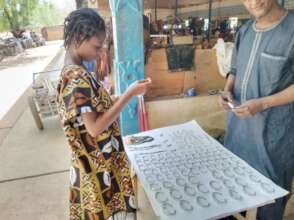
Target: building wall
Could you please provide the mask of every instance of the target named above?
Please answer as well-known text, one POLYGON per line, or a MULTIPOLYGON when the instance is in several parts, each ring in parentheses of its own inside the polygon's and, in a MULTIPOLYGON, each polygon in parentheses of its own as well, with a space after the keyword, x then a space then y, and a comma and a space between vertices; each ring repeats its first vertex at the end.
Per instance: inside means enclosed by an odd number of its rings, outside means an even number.
POLYGON ((56 25, 58 26, 54 26, 46 27, 42 28, 41 33, 42 31, 42 36, 46 41, 61 40, 63 39, 63 32, 64 26, 62 25, 56 25))

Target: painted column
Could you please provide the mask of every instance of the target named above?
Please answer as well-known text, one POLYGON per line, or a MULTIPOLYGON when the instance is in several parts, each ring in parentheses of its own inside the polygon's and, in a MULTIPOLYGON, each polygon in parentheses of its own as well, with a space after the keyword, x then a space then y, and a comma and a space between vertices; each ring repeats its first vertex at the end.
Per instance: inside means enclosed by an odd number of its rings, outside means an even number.
MULTIPOLYGON (((142 0, 109 0, 112 16, 115 55, 114 66, 116 85, 116 93, 120 95, 127 89, 129 85, 136 81, 144 78, 144 50, 143 27, 143 7, 142 0)), ((139 132, 137 108, 137 97, 134 97, 123 110, 120 116, 120 123, 122 131, 122 135, 127 135, 139 132)))

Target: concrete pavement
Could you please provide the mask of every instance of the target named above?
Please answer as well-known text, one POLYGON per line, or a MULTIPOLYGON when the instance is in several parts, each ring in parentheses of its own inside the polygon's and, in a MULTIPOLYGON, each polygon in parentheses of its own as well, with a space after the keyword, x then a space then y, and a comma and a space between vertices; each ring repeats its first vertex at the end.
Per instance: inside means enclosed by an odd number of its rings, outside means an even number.
MULTIPOLYGON (((54 52, 54 56, 40 62, 35 63, 30 67, 25 67, 21 70, 28 69, 31 71, 24 76, 28 80, 24 80, 19 84, 20 88, 11 87, 14 91, 9 98, 14 99, 11 107, 2 117, 0 121, 0 153, 1 157, 0 164, 0 219, 7 220, 63 220, 68 219, 68 200, 69 196, 68 189, 68 182, 69 154, 68 147, 64 136, 59 124, 58 117, 49 118, 44 121, 45 131, 38 131, 27 103, 27 97, 33 93, 30 87, 32 71, 37 71, 48 70, 62 67, 64 51, 58 46, 58 50, 54 52)), ((1 76, 4 72, 0 71, 1 80, 8 76, 1 76)), ((10 69, 5 69, 7 74, 11 73, 10 69)), ((2 109, 4 100, 0 101, 2 109)), ((9 85, 9 81, 6 81, 6 85, 9 85)))
POLYGON ((42 71, 52 60, 61 49, 62 41, 54 41, 52 42, 47 42, 46 46, 39 47, 26 50, 25 52, 15 57, 9 57, 4 59, 0 64, 0 90, 1 94, 0 99, 0 121, 10 109, 26 90, 32 82, 32 73, 42 71))

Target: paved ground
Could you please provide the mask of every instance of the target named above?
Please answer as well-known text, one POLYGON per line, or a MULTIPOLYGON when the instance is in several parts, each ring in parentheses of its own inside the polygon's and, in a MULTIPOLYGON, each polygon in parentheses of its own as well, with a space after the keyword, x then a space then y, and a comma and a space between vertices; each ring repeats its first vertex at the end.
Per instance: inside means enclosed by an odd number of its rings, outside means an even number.
POLYGON ((55 117, 45 121, 45 131, 39 131, 35 125, 29 109, 26 109, 24 113, 5 139, 0 147, 0 153, 1 157, 0 164, 0 219, 7 220, 64 220, 68 219, 68 200, 69 194, 68 189, 69 179, 68 175, 69 161, 69 154, 66 142, 62 131, 59 127, 58 119, 55 117))
POLYGON ((1 63, 0 80, 0 86, 1 92, 8 96, 4 97, 0 96, 0 108, 1 116, 5 115, 0 121, 0 153, 1 157, 0 164, 0 219, 7 220, 63 220, 68 219, 68 182, 69 154, 67 145, 62 131, 59 126, 58 118, 54 117, 44 120, 45 131, 39 131, 36 126, 26 100, 27 96, 31 94, 27 88, 31 85, 31 72, 61 68, 63 61, 63 52, 60 48, 61 42, 51 42, 45 47, 27 51, 27 54, 12 58, 1 63), (10 65, 9 69, 4 65, 10 65), (9 110, 10 105, 14 106, 9 110), (3 106, 4 103, 9 106, 3 106))
POLYGON ((6 114, 16 101, 24 92, 29 86, 32 82, 32 73, 42 71, 44 68, 53 58, 60 49, 62 45, 62 41, 53 41, 51 42, 47 42, 45 46, 36 48, 28 49, 23 53, 14 57, 9 57, 0 62, 0 104, 0 120, 6 114))

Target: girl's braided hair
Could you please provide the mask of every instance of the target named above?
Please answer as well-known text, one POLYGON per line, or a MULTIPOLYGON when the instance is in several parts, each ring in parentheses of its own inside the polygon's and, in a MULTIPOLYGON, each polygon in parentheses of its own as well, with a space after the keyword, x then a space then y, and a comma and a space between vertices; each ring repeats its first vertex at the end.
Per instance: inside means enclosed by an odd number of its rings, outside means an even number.
POLYGON ((98 36, 100 34, 104 34, 105 32, 105 23, 104 21, 95 10, 88 8, 82 8, 72 12, 65 18, 64 25, 64 44, 65 48, 68 48, 74 41, 78 44, 80 44, 86 40, 88 40, 92 37, 94 36, 98 36))

